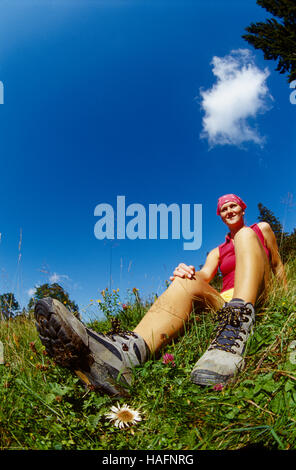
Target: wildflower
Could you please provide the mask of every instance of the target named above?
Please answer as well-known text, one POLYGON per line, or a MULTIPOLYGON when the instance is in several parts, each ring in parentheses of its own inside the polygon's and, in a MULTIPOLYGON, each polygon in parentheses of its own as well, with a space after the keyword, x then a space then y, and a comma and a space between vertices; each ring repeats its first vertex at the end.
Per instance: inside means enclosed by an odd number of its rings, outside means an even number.
POLYGON ((122 304, 122 306, 123 310, 127 310, 128 309, 128 305, 126 304, 122 304))
POLYGON ((118 402, 116 406, 112 406, 111 408, 111 412, 107 413, 106 416, 110 421, 114 421, 115 426, 121 428, 128 427, 133 424, 136 424, 137 422, 142 420, 142 419, 138 410, 134 410, 129 407, 125 404, 121 407, 120 406, 118 402))
POLYGON ((224 384, 220 383, 219 384, 215 384, 213 387, 213 390, 218 391, 222 391, 224 387, 224 384))
POLYGON ((101 303, 101 300, 99 299, 98 298, 97 303, 101 303))
POLYGON ((175 367, 174 356, 171 354, 165 353, 167 354, 164 354, 162 363, 165 364, 170 364, 174 367, 175 367))
POLYGON ((37 353, 36 346, 35 347, 35 342, 31 342, 29 343, 30 349, 33 351, 31 352, 37 353))
POLYGON ((13 340, 17 348, 18 346, 19 348, 19 337, 13 333, 12 337, 13 335, 13 340))
POLYGON ((45 371, 46 369, 47 371, 49 367, 47 366, 49 365, 40 364, 42 363, 37 363, 35 366, 37 369, 45 371))
POLYGON ((137 294, 138 289, 134 287, 132 291, 133 291, 134 294, 137 294))

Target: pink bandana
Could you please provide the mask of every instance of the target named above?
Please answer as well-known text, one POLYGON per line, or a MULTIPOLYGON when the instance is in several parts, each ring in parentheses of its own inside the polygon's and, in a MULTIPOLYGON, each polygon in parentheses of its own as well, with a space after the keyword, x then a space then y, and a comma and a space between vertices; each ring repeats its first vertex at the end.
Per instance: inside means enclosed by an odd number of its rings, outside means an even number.
POLYGON ((226 194, 228 195, 221 196, 218 200, 217 211, 217 215, 220 215, 220 211, 222 206, 227 202, 234 202, 240 206, 243 210, 247 207, 245 203, 242 200, 242 199, 237 196, 233 194, 226 194))

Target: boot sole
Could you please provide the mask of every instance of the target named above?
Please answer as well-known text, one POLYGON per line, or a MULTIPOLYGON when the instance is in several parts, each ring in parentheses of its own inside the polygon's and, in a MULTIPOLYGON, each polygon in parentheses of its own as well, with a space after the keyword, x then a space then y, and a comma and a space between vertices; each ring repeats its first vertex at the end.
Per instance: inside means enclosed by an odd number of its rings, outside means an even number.
POLYGON ((107 365, 95 361, 87 344, 87 335, 86 330, 80 322, 69 312, 69 315, 58 308, 52 298, 46 298, 36 302, 35 311, 36 327, 41 341, 47 352, 55 361, 59 365, 70 369, 76 373, 80 380, 92 389, 113 396, 129 397, 128 392, 117 383, 111 375, 107 365), (96 372, 94 377, 91 369, 92 365, 96 372))
POLYGON ((199 385, 213 385, 221 383, 225 384, 232 376, 230 375, 225 376, 225 375, 218 374, 212 371, 201 369, 199 369, 199 370, 192 374, 190 378, 193 383, 199 385))
POLYGON ((73 330, 67 321, 63 320, 61 313, 57 313, 56 306, 51 298, 46 298, 37 302, 35 309, 36 327, 42 343, 45 347, 48 354, 54 358, 56 363, 64 367, 74 369, 78 369, 82 368, 88 370, 94 361, 91 356, 89 348, 73 330))

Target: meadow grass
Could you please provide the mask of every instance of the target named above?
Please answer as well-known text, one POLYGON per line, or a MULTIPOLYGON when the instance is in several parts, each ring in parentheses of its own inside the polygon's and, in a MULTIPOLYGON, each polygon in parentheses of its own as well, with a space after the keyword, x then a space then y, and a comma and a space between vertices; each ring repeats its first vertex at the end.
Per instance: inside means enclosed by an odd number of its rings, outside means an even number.
MULTIPOLYGON (((191 383, 189 377, 194 364, 207 347, 215 324, 214 314, 195 313, 185 328, 185 334, 166 347, 161 355, 134 369, 134 382, 130 391, 130 398, 115 399, 92 391, 82 385, 78 378, 69 371, 58 366, 48 357, 38 337, 33 318, 22 316, 0 323, 0 339, 4 344, 5 364, 0 366, 0 450, 26 449, 159 450, 235 450, 255 446, 268 449, 296 449, 296 353, 292 341, 296 339, 295 281, 296 273, 296 262, 287 263, 288 287, 287 293, 274 283, 267 302, 258 312, 254 334, 248 341, 245 368, 223 390, 216 390, 212 387, 200 387, 191 383), (137 424, 125 429, 117 429, 104 415, 118 402, 140 410, 143 420, 137 424), (174 355, 174 364, 163 364, 161 356, 164 352, 174 355)), ((93 320, 89 326, 99 331, 108 331, 113 314, 118 316, 124 328, 133 329, 149 307, 149 303, 142 302, 136 289, 127 305, 119 304, 120 294, 116 291, 104 291, 104 301, 98 304, 105 315, 104 321, 93 320)))

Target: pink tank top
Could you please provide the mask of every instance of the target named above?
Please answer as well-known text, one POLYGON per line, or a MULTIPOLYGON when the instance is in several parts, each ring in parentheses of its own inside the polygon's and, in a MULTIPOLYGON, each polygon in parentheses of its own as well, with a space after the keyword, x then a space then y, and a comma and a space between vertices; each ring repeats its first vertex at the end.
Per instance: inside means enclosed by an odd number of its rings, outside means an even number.
MULTIPOLYGON (((234 243, 228 234, 226 236, 225 242, 219 246, 219 254, 220 256, 219 267, 222 274, 223 282, 221 292, 223 292, 234 287, 235 266, 236 262, 235 257, 234 243)), ((267 255, 268 259, 270 259, 270 253, 268 249, 264 243, 264 237, 261 230, 257 224, 250 225, 250 227, 257 235, 267 255)))

